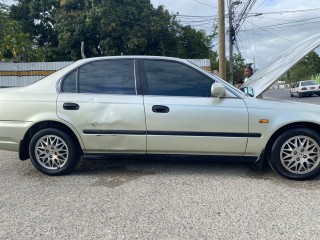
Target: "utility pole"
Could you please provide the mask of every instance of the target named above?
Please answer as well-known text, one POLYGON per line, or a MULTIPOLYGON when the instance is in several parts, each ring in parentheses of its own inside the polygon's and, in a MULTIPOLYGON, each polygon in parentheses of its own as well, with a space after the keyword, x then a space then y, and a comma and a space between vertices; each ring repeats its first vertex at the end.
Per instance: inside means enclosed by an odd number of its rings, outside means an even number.
POLYGON ((233 72, 234 72, 233 57, 233 43, 234 45, 236 31, 233 25, 233 9, 234 5, 238 5, 242 3, 239 1, 228 0, 228 7, 229 25, 229 65, 230 79, 230 83, 231 85, 234 81, 234 77, 233 72))
POLYGON ((226 72, 225 45, 225 16, 224 11, 225 9, 224 4, 224 0, 218 0, 218 27, 219 47, 219 77, 222 79, 226 80, 226 72))
POLYGON ((232 0, 229 0, 228 7, 229 25, 229 62, 230 84, 233 84, 234 79, 233 78, 233 41, 235 33, 233 26, 233 5, 232 0))

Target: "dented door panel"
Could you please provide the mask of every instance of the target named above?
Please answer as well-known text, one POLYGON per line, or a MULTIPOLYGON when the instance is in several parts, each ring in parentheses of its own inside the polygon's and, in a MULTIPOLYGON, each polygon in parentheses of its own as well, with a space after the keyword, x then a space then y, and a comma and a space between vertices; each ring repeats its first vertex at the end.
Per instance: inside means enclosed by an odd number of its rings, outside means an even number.
POLYGON ((145 116, 142 97, 141 95, 124 95, 96 94, 62 93, 58 95, 57 106, 57 113, 59 117, 72 125, 78 130, 84 144, 86 153, 96 152, 94 153, 123 153, 127 152, 146 153, 146 137, 145 116), (64 108, 64 103, 73 103, 79 106, 78 110, 68 110, 64 108))

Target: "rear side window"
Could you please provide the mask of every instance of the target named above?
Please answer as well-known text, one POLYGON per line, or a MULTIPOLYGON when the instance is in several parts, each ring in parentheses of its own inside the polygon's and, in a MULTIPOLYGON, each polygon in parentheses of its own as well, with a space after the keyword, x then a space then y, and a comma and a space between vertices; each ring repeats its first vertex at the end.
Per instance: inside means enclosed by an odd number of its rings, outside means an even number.
POLYGON ((91 62, 85 65, 80 67, 64 78, 62 85, 62 91, 65 92, 93 93, 104 94, 129 94, 133 95, 136 94, 136 87, 134 73, 134 59, 127 59, 123 60, 121 59, 119 60, 109 60, 97 61, 91 62))
POLYGON ((77 92, 77 75, 78 71, 76 70, 75 70, 68 75, 65 78, 62 85, 62 92, 70 92, 74 93, 77 92))
POLYGON ((301 85, 304 86, 312 85, 316 85, 318 84, 314 81, 304 81, 306 82, 302 82, 301 85))
POLYGON ((208 97, 211 95, 211 87, 213 83, 213 80, 209 78, 195 70, 183 64, 178 62, 158 60, 144 60, 144 66, 148 85, 149 95, 181 96, 208 97))

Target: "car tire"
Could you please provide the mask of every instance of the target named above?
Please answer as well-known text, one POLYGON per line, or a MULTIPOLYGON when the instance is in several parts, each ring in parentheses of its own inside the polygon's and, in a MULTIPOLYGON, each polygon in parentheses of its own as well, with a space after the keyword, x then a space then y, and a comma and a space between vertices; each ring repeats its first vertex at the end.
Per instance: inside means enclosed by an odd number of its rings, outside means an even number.
POLYGON ((37 169, 41 172, 47 175, 52 175, 52 176, 65 174, 71 171, 76 165, 79 161, 80 157, 77 150, 76 146, 72 138, 62 131, 54 128, 50 128, 39 131, 32 138, 30 142, 29 149, 30 158, 33 165, 37 169))
POLYGON ((302 93, 297 93, 297 97, 299 98, 303 97, 302 93))
POLYGON ((285 177, 289 179, 300 180, 306 180, 311 179, 319 175, 320 171, 320 137, 318 133, 313 130, 305 128, 299 128, 290 130, 280 135, 274 143, 272 149, 271 159, 270 162, 273 169, 280 174, 285 177))
POLYGON ((293 95, 291 91, 290 93, 290 97, 293 97, 293 95))

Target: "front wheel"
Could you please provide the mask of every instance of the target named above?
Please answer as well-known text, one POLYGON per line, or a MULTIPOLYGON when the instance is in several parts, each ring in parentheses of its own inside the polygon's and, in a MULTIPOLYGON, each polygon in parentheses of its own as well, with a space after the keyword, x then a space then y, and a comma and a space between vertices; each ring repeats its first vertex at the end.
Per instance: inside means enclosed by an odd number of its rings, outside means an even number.
POLYGON ((290 179, 299 180, 304 180, 311 179, 319 175, 320 171, 320 137, 318 133, 310 129, 301 128, 291 130, 280 135, 273 145, 272 149, 271 164, 274 170, 285 177, 290 179))
POLYGON ((39 131, 32 138, 30 142, 29 149, 30 158, 33 165, 37 169, 41 172, 48 175, 61 175, 65 174, 69 172, 75 167, 79 160, 79 155, 73 140, 66 134, 62 131, 54 128, 50 128, 39 131))

